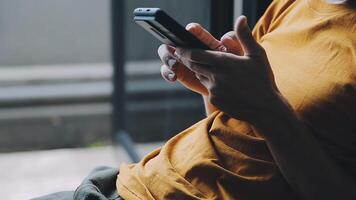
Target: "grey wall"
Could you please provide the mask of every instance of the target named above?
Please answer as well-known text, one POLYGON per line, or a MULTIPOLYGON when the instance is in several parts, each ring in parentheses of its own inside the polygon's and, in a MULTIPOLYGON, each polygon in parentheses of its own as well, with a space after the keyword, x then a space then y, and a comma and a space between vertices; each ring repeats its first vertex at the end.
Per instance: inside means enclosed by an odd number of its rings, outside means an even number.
MULTIPOLYGON (((110 0, 0 0, 0 66, 4 65, 8 66, 17 65, 39 65, 73 63, 110 62, 110 0)), ((126 23, 125 31, 127 36, 127 54, 128 60, 157 59, 156 50, 159 44, 153 37, 145 32, 132 21, 132 12, 135 7, 160 7, 166 10, 183 25, 193 21, 206 25, 209 23, 209 0, 126 0, 127 7, 125 15, 126 23)))
POLYGON ((68 63, 107 62, 109 59, 109 0, 0 0, 0 65, 24 65, 43 64, 68 63))

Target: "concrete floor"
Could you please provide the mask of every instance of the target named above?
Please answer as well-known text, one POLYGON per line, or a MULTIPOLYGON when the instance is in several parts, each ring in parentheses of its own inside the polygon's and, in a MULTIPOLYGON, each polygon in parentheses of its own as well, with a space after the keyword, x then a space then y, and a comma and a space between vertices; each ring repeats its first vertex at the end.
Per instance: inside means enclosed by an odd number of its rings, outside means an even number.
MULTIPOLYGON (((96 167, 101 165, 115 167, 119 167, 120 163, 130 162, 124 150, 120 147, 115 150, 112 146, 105 147, 88 148, 76 149, 65 149, 41 151, 23 152, 0 154, 0 191, 2 199, 13 200, 27 199, 59 191, 68 190, 74 190, 91 170, 96 167)), ((148 144, 138 144, 137 149, 142 156, 163 144, 161 143, 150 143, 148 144)))

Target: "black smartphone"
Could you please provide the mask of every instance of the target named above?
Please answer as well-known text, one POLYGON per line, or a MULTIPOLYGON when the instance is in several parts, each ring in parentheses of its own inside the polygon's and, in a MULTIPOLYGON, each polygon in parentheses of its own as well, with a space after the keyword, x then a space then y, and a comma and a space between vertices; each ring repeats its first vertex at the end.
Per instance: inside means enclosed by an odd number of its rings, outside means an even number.
POLYGON ((134 21, 158 39, 165 44, 171 45, 176 47, 204 49, 209 50, 210 48, 188 31, 182 26, 172 18, 169 15, 159 8, 136 8, 134 11, 134 21))

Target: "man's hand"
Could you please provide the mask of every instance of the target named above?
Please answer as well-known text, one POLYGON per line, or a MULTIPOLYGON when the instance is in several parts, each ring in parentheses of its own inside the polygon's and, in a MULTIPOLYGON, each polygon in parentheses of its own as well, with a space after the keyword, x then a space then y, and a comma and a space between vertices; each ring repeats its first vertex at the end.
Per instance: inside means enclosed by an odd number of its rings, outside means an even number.
MULTIPOLYGON (((163 78, 170 82, 178 81, 177 80, 187 88, 204 96, 208 96, 209 92, 206 87, 202 84, 196 76, 195 72, 185 66, 177 57, 175 52, 177 48, 167 45, 162 44, 158 49, 158 53, 163 63, 161 67, 161 73, 163 78)), ((242 49, 233 31, 227 33, 222 37, 220 41, 216 39, 207 31, 203 27, 196 23, 191 23, 187 25, 186 29, 193 34, 213 50, 217 51, 221 51, 228 52, 238 55, 242 55, 242 49)))
POLYGON ((208 92, 204 91, 204 94, 208 93, 210 101, 217 108, 229 114, 233 117, 245 120, 254 123, 257 117, 273 111, 274 102, 279 101, 279 97, 278 90, 274 81, 273 74, 268 61, 267 56, 262 46, 257 43, 253 37, 251 32, 248 26, 246 17, 243 16, 238 18, 235 27, 235 32, 236 38, 238 38, 243 50, 243 55, 239 54, 240 52, 234 53, 196 49, 189 49, 177 48, 175 53, 183 64, 193 72, 200 82, 208 92))

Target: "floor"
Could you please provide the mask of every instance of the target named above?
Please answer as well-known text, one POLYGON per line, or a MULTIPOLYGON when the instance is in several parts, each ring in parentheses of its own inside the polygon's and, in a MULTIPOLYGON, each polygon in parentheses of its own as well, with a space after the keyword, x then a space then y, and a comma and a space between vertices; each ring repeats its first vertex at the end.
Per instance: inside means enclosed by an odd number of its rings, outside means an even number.
MULTIPOLYGON (((106 166, 118 167, 122 163, 130 161, 124 150, 120 147, 116 148, 110 146, 102 147, 75 149, 65 149, 41 151, 23 152, 0 154, 0 189, 3 199, 12 200, 28 199, 57 191, 70 190, 74 190, 91 170, 97 166, 103 165, 106 166)), ((150 143, 148 144, 138 144, 137 149, 141 156, 162 145, 162 143, 150 143)))

